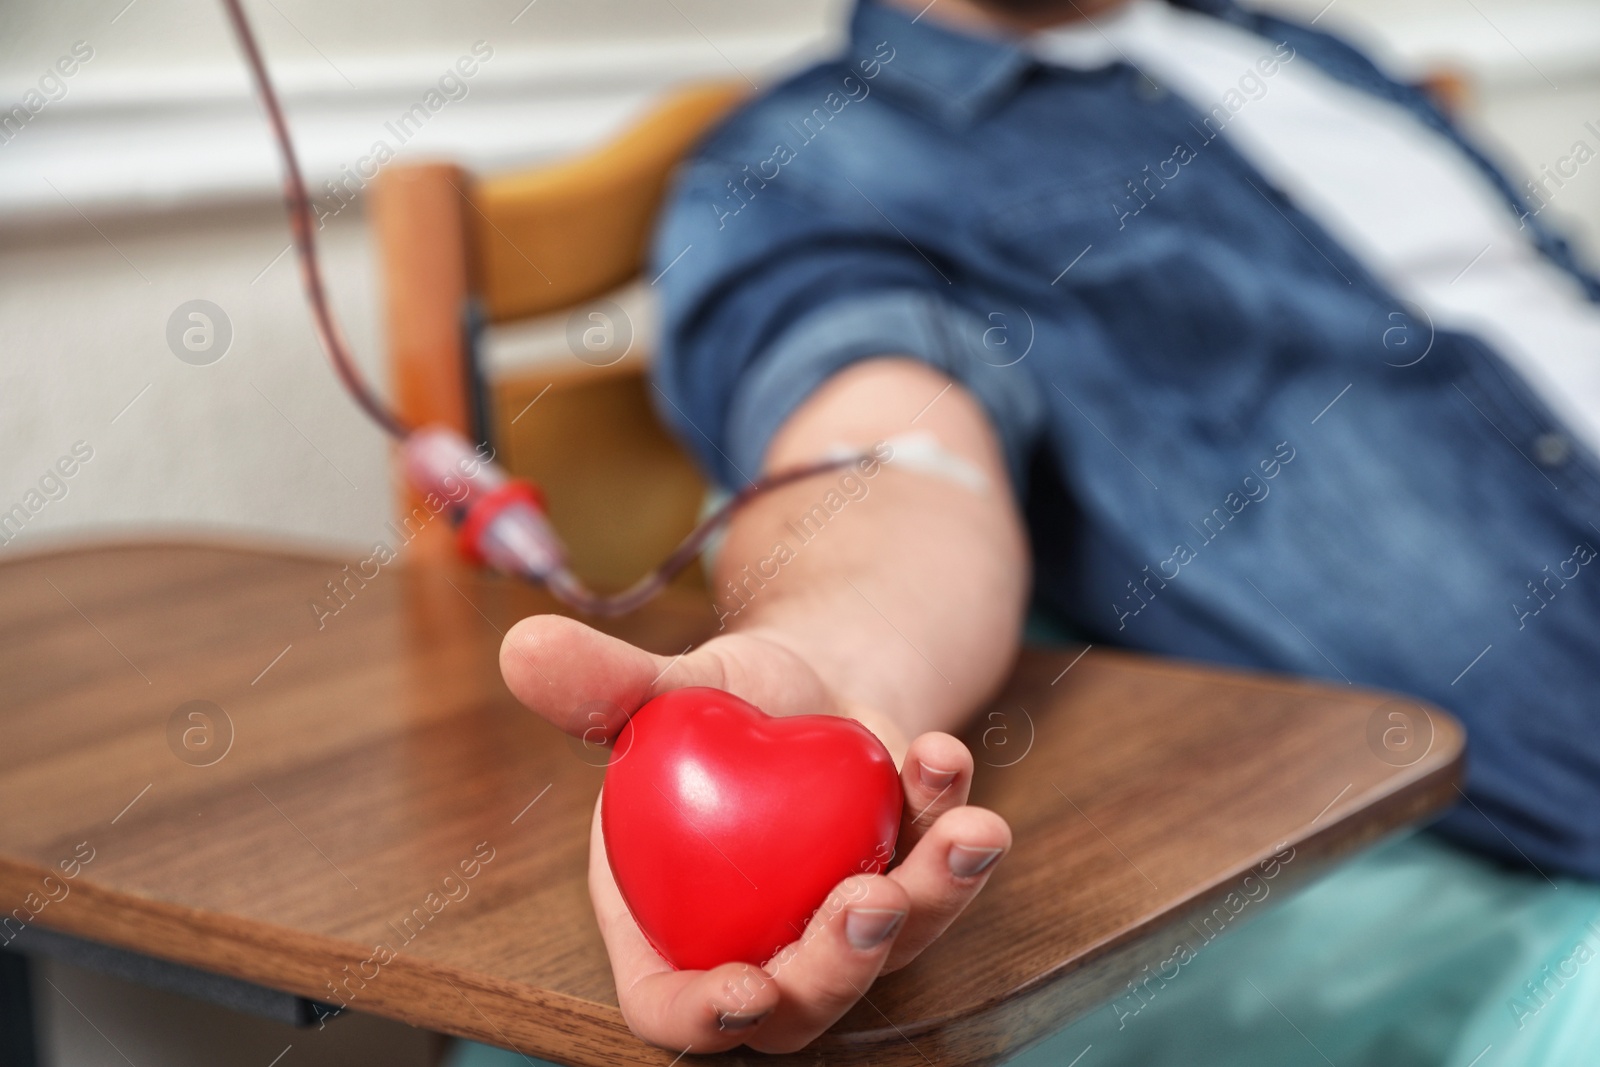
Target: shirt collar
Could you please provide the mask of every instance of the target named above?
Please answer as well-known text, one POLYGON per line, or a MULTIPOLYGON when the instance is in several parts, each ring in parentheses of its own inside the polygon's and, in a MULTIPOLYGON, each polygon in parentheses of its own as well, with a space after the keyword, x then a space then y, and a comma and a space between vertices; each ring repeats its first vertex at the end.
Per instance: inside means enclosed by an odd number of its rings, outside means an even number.
POLYGON ((1014 41, 965 34, 873 0, 860 0, 852 19, 849 56, 858 71, 863 63, 879 63, 880 86, 952 127, 965 126, 1010 95, 1036 61, 1014 41))
MULTIPOLYGON (((1040 63, 1022 40, 968 35, 875 0, 859 0, 852 19, 849 48, 852 65, 876 62, 880 65, 880 86, 950 127, 961 128, 983 116, 1013 94, 1027 75, 1040 63)), ((1242 15, 1233 0, 1170 0, 1176 4, 1232 21, 1242 15)))

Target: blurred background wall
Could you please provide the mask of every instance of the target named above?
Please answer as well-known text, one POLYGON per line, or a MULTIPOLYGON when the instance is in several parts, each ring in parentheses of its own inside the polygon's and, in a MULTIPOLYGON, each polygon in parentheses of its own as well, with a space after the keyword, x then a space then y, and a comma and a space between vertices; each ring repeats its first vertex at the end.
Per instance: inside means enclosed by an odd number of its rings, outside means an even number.
MULTIPOLYGON (((0 6, 0 107, 10 108, 41 87, 47 102, 25 121, 0 125, 0 511, 20 500, 49 465, 82 440, 94 456, 3 551, 59 535, 111 527, 213 527, 361 547, 387 517, 391 496, 384 444, 341 393, 318 351, 303 307, 278 199, 278 168, 219 8, 206 0, 68 0, 0 6), (221 307, 233 334, 226 356, 206 367, 180 362, 167 342, 168 321, 179 306, 199 298, 221 307), (75 72, 51 79, 61 59, 75 72)), ((250 0, 264 48, 278 76, 311 182, 332 212, 322 236, 333 291, 355 347, 373 372, 381 372, 380 295, 363 210, 361 163, 382 140, 399 158, 452 157, 486 170, 551 158, 606 137, 664 87, 693 77, 742 77, 763 86, 832 44, 844 19, 845 0, 404 0, 379 6, 296 0, 250 0), (448 102, 402 142, 395 122, 463 56, 475 59, 475 74, 447 84, 448 102), (343 180, 339 197, 323 183, 343 180)), ((1600 6, 1589 0, 1271 0, 1271 5, 1355 38, 1406 75, 1449 66, 1474 86, 1468 119, 1514 169, 1530 175, 1562 158, 1600 117, 1600 6)), ((1600 248, 1600 163, 1569 180, 1551 208, 1600 248)))
MULTIPOLYGON (((14 106, 45 77, 47 102, 25 123, 0 124, 0 509, 19 501, 47 467, 81 440, 94 452, 62 498, 48 502, 4 552, 66 532, 108 527, 205 526, 364 546, 378 531, 392 500, 384 441, 355 411, 325 366, 305 312, 281 206, 278 165, 219 5, 205 0, 73 0, 0 5, 0 109, 14 106), (178 306, 196 298, 217 304, 232 325, 231 347, 217 363, 196 367, 176 359, 167 340, 167 321, 178 306), (63 58, 76 71, 56 81, 47 76, 63 58)), ((746 76, 758 85, 825 45, 843 18, 836 0, 451 0, 362 5, 305 0, 252 0, 247 4, 283 95, 310 184, 331 213, 322 237, 330 286, 353 343, 371 373, 381 375, 380 296, 364 210, 362 162, 382 140, 403 160, 446 156, 486 170, 555 157, 605 137, 669 85, 693 78, 746 76), (419 129, 399 121, 465 56, 476 73, 444 82, 445 103, 419 129), (343 180, 342 197, 328 191, 328 180, 343 180)))

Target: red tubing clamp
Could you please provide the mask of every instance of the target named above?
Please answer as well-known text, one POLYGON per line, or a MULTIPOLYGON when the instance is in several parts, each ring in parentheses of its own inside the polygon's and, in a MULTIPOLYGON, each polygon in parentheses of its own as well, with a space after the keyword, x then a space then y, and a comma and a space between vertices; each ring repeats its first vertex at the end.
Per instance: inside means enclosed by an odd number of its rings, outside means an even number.
POLYGON ((537 486, 526 480, 508 479, 504 484, 471 502, 457 529, 457 547, 462 556, 477 565, 485 564, 486 560, 479 548, 479 540, 485 530, 505 508, 519 502, 526 503, 542 514, 546 511, 543 495, 537 486))

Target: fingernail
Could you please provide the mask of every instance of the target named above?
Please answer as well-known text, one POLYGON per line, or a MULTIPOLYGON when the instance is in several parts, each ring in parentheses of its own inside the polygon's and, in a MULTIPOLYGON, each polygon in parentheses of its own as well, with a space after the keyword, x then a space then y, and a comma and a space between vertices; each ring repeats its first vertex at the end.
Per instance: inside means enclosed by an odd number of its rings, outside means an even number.
POLYGON ((948 865, 953 875, 958 878, 971 878, 983 873, 994 865, 1004 851, 1002 848, 978 848, 961 845, 952 845, 948 855, 948 865))
POLYGON ((924 786, 933 790, 942 790, 948 787, 954 780, 959 772, 952 770, 943 770, 931 767, 925 763, 919 761, 920 777, 924 786))
POLYGON ((906 912, 892 909, 851 909, 846 916, 846 938, 853 948, 864 951, 874 948, 890 938, 898 931, 906 916, 906 912))
POLYGON ((731 1012, 718 1012, 718 1019, 719 1029, 726 1031, 742 1031, 755 1026, 771 1014, 771 1008, 766 1011, 750 1014, 731 1012))

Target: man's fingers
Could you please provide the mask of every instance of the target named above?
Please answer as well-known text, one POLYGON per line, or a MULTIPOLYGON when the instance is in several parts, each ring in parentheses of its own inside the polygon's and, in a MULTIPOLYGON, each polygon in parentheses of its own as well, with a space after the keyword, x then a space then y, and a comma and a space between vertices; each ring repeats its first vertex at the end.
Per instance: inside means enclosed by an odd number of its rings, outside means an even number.
POLYGON ((676 971, 651 947, 628 912, 606 860, 598 803, 592 823, 589 871, 590 896, 613 969, 621 1009, 627 1023, 641 1039, 663 1047, 699 1053, 721 1051, 738 1046, 771 1014, 780 997, 778 985, 757 966, 735 962, 706 971, 676 971))
POLYGON ((885 971, 904 966, 943 933, 978 893, 1011 843, 1011 833, 1005 821, 998 814, 978 807, 960 807, 943 813, 889 877, 903 889, 911 903, 911 913, 905 929, 896 939, 885 971))
POLYGON ((612 965, 623 1015, 638 1037, 663 1047, 700 1053, 719 1051, 745 1044, 765 1052, 795 1051, 810 1042, 836 1020, 867 990, 882 968, 911 907, 907 892, 885 876, 855 876, 840 883, 814 916, 799 941, 784 948, 763 969, 742 963, 726 964, 708 971, 674 971, 649 945, 626 908, 606 862, 597 808, 591 830, 590 895, 612 965))
POLYGON ((559 616, 545 615, 526 618, 514 625, 504 638, 500 652, 500 669, 512 693, 525 705, 565 731, 580 736, 600 725, 608 737, 624 723, 624 713, 636 709, 659 667, 655 665, 657 657, 575 620, 559 616), (599 712, 598 719, 588 713, 599 712))
POLYGON ((780 951, 764 968, 782 994, 779 1005, 766 1020, 751 1028, 743 1042, 760 1052, 778 1053, 798 1050, 817 1037, 862 997, 880 972, 912 907, 906 891, 886 877, 860 875, 840 883, 812 919, 800 940, 780 951))
POLYGON ((631 714, 652 697, 669 690, 692 686, 723 688, 775 715, 810 713, 838 714, 840 708, 813 672, 792 652, 774 640, 744 633, 722 636, 690 651, 673 656, 652 654, 565 616, 545 615, 526 618, 514 625, 501 644, 500 666, 508 687, 521 702, 569 734, 601 741, 612 739, 631 714))
POLYGON ((625 722, 627 717, 659 689, 696 685, 718 685, 721 680, 721 664, 697 652, 677 657, 655 655, 564 616, 545 615, 526 618, 514 625, 501 643, 500 666, 508 687, 522 703, 571 735, 610 738, 625 722))
POLYGON ((905 856, 945 812, 966 804, 973 771, 973 758, 963 743, 949 734, 933 732, 920 735, 912 742, 902 763, 901 776, 905 795, 898 849, 901 856, 905 856))
POLYGON ((708 971, 663 971, 648 975, 626 990, 619 989, 621 1009, 630 1027, 641 1039, 656 1045, 681 1052, 708 1053, 730 1049, 750 1041, 773 1016, 780 997, 778 986, 755 965, 731 962, 708 971))

